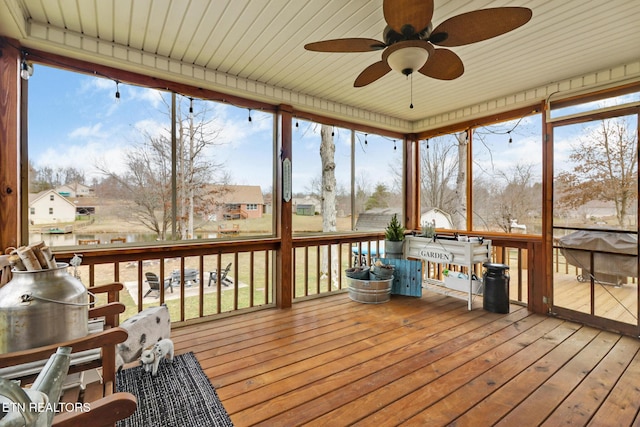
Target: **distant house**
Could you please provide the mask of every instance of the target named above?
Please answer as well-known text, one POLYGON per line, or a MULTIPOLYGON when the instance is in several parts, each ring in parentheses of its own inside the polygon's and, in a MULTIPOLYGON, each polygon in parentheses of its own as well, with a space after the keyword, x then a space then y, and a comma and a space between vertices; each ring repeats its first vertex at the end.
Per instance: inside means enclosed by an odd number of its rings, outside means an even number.
POLYGON ((610 217, 615 218, 616 214, 616 210, 615 203, 611 201, 607 201, 591 200, 583 205, 577 209, 579 215, 586 219, 598 218, 598 219, 610 217))
POLYGON ((56 192, 65 197, 70 197, 74 198, 79 197, 90 197, 94 195, 94 191, 93 188, 77 182, 73 182, 71 183, 65 184, 55 189, 56 192))
POLYGON ((203 198, 209 202, 204 211, 205 217, 211 220, 221 220, 240 219, 261 218, 263 214, 265 204, 261 188, 260 186, 240 185, 228 185, 226 186, 210 186, 206 188, 206 194, 203 198))
POLYGON ((453 225, 451 217, 448 213, 436 207, 424 209, 421 214, 420 219, 420 223, 421 227, 428 223, 434 224, 436 229, 453 229, 453 225))
POLYGON ((36 194, 29 194, 29 220, 31 224, 45 224, 71 222, 75 221, 76 210, 76 206, 56 191, 52 190, 47 190, 36 194))

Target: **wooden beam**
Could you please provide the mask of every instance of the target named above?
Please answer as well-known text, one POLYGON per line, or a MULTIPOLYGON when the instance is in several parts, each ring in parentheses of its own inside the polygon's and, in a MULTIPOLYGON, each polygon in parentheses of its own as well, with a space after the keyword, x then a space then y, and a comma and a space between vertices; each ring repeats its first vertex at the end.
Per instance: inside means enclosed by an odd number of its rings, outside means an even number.
POLYGON ((488 126, 492 124, 519 118, 534 114, 540 112, 539 104, 535 104, 496 114, 485 116, 443 127, 422 132, 417 135, 418 139, 422 140, 432 138, 443 135, 464 131, 468 129, 480 126, 488 126))
POLYGON ((19 154, 19 100, 20 86, 21 82, 19 70, 20 60, 20 53, 16 46, 20 46, 17 41, 4 38, 0 38, 0 254, 8 247, 18 247, 20 243, 20 201, 19 170, 20 159, 19 154))

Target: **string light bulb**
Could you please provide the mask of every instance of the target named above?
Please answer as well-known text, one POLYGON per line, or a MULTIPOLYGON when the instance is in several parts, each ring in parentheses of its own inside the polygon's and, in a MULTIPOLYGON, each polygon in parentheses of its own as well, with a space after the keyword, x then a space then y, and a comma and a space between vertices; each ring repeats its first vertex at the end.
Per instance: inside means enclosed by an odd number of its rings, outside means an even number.
POLYGON ((365 133, 365 135, 364 144, 367 145, 368 144, 367 141, 367 135, 369 135, 365 133))
POLYGON ((190 102, 189 111, 190 114, 193 114, 193 98, 189 98, 190 102))
POLYGON ((512 142, 511 131, 506 132, 509 134, 509 139, 508 141, 510 145, 512 142))
POLYGON ((33 67, 26 59, 26 57, 27 53, 23 51, 22 54, 22 58, 20 66, 20 75, 23 80, 28 80, 33 74, 33 67))
POLYGON ((429 139, 426 139, 426 149, 429 149, 429 139))
POLYGON ((116 80, 115 82, 116 84, 116 89, 115 96, 116 102, 119 102, 120 100, 119 83, 120 82, 116 80))
POLYGON ((332 127, 332 131, 331 136, 333 137, 335 135, 334 131, 335 127, 332 127))
POLYGON ((248 122, 252 122, 251 111, 251 109, 249 109, 248 112, 248 122))
POLYGON ((397 149, 396 144, 396 140, 395 139, 393 140, 394 146, 393 150, 394 149, 395 152, 397 149))

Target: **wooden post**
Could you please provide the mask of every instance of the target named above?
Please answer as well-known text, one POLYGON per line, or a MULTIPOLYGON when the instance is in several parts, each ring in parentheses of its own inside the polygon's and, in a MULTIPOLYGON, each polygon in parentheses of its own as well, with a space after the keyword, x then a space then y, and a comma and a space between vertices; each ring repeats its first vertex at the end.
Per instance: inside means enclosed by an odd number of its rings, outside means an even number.
POLYGON ((293 292, 293 265, 292 222, 291 180, 290 169, 288 178, 283 166, 286 161, 292 162, 292 107, 281 104, 277 116, 277 138, 275 158, 276 184, 273 193, 274 208, 277 216, 276 227, 276 234, 280 238, 281 246, 276 255, 276 272, 275 295, 276 305, 280 308, 288 308, 292 306, 293 292), (287 195, 285 192, 287 185, 288 189, 287 195))
POLYGON ((553 140, 553 126, 547 122, 546 112, 549 107, 544 101, 541 105, 543 146, 542 147, 543 166, 542 185, 543 189, 542 212, 542 230, 543 242, 540 257, 542 264, 535 265, 544 265, 544 271, 540 271, 541 274, 540 281, 536 283, 532 291, 531 299, 529 302, 529 308, 536 313, 548 313, 553 306, 553 290, 552 286, 553 280, 553 264, 552 260, 553 248, 553 189, 554 185, 553 181, 554 177, 553 140))
POLYGON ((19 89, 21 81, 19 71, 20 58, 19 45, 17 41, 5 38, 0 38, 0 254, 8 247, 18 247, 20 243, 20 202, 19 171, 18 167, 20 163, 19 152, 19 98, 19 89))
POLYGON ((405 214, 405 220, 404 225, 409 230, 420 230, 420 179, 420 161, 419 157, 420 147, 420 142, 415 134, 410 134, 405 137, 404 142, 404 180, 405 206, 404 210, 405 214))

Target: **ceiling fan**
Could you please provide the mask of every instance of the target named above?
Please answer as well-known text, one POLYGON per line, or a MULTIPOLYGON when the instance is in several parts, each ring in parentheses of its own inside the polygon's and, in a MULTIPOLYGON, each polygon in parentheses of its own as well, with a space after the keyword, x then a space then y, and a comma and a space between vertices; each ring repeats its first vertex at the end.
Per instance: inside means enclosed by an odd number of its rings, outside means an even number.
POLYGON ((449 49, 438 49, 433 45, 448 47, 465 45, 485 40, 511 31, 527 23, 532 18, 532 10, 522 7, 503 7, 483 9, 464 13, 445 20, 434 29, 431 22, 434 9, 434 0, 383 0, 383 13, 387 26, 383 32, 384 42, 367 38, 350 38, 327 40, 306 44, 304 49, 320 52, 365 52, 382 50, 382 60, 370 65, 359 74, 354 83, 354 87, 363 87, 379 79, 393 69, 407 76, 416 71, 429 77, 444 80, 452 80, 461 76, 465 69, 459 56, 449 49))

